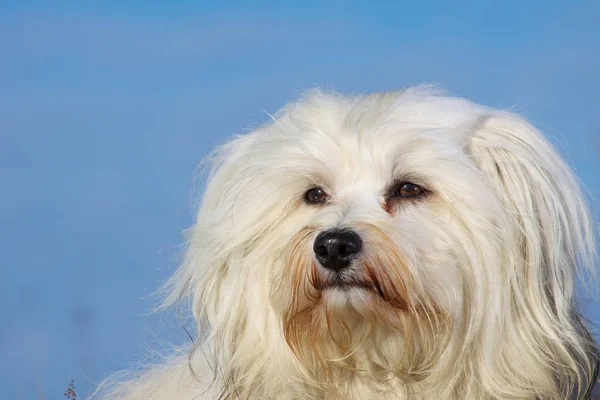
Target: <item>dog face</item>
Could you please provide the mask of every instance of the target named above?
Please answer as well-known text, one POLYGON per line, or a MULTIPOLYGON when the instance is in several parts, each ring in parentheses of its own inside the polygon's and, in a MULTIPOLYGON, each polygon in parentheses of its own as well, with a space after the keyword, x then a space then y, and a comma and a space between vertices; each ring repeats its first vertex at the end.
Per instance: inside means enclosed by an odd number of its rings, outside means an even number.
MULTIPOLYGON (((410 362, 411 369, 428 368, 446 344, 445 334, 452 329, 452 320, 462 317, 465 301, 473 302, 477 292, 465 293, 465 279, 492 279, 500 271, 479 272, 472 269, 485 267, 470 251, 495 247, 478 243, 479 238, 497 238, 502 212, 501 205, 472 159, 465 153, 463 132, 448 132, 447 127, 430 116, 415 120, 413 109, 398 109, 392 97, 386 100, 390 103, 372 104, 382 99, 366 99, 367 110, 347 111, 346 118, 338 117, 328 126, 313 126, 297 137, 304 143, 291 147, 309 150, 296 160, 305 167, 300 175, 293 169, 282 174, 290 179, 277 184, 295 187, 287 209, 290 222, 284 220, 281 225, 296 227, 281 237, 281 264, 273 265, 270 300, 282 318, 285 336, 290 346, 300 355, 310 359, 350 361, 360 347, 378 347, 369 339, 386 337, 387 346, 396 346, 395 357, 377 355, 374 362, 398 369, 401 361, 410 362), (409 338, 419 342, 418 346, 410 346, 409 338), (420 350, 419 360, 410 350, 420 350)), ((488 282, 481 281, 476 284, 483 288, 488 282)))
POLYGON ((213 167, 196 225, 190 230, 187 259, 170 283, 170 301, 189 295, 200 327, 219 350, 215 356, 241 389, 262 374, 277 374, 273 368, 296 374, 297 387, 334 385, 341 376, 362 373, 377 381, 426 386, 437 393, 472 395, 492 392, 501 397, 565 393, 577 384, 585 389, 594 372, 589 336, 574 311, 573 282, 578 265, 592 265, 593 234, 583 198, 567 166, 535 129, 516 116, 443 96, 425 87, 398 92, 349 97, 316 92, 280 111, 270 123, 221 147, 212 157, 213 167), (260 361, 259 351, 277 355, 276 359, 260 361), (509 358, 522 360, 519 365, 507 365, 509 358))

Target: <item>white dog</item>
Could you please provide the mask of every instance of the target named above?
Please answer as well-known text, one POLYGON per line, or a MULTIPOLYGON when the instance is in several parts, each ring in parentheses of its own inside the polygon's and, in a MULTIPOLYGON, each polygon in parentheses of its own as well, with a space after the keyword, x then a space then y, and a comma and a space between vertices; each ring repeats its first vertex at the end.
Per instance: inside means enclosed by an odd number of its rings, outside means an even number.
POLYGON ((213 168, 195 224, 189 231, 186 259, 168 284, 167 306, 188 299, 200 337, 190 350, 115 386, 105 397, 116 399, 587 399, 597 377, 597 346, 576 309, 574 290, 577 274, 594 268, 594 227, 575 177, 553 148, 536 129, 515 114, 479 106, 462 99, 445 96, 427 86, 400 91, 351 96, 314 91, 279 111, 271 122, 220 147, 210 159, 213 168))

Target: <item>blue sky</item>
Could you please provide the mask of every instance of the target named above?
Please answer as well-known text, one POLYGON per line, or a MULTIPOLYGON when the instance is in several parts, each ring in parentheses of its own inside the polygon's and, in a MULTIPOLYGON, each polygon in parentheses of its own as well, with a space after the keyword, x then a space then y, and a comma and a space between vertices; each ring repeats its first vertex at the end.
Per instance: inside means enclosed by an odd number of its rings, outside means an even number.
MULTIPOLYGON (((442 2, 401 2, 388 8, 371 2, 300 2, 281 6, 258 1, 250 5, 233 2, 131 2, 127 5, 96 1, 61 2, 1 1, 0 6, 0 250, 0 386, 5 399, 58 399, 72 378, 81 394, 108 374, 131 364, 152 349, 163 347, 165 341, 184 344, 185 334, 172 314, 148 315, 156 300, 149 296, 177 265, 182 230, 193 222, 193 171, 204 155, 232 134, 246 131, 307 88, 322 86, 350 93, 398 88, 431 81, 455 93, 491 106, 515 108, 534 122, 567 154, 591 196, 600 196, 600 112, 600 35, 598 2, 518 1, 442 2)), ((600 324, 598 300, 590 300, 586 307, 590 320, 600 324)))

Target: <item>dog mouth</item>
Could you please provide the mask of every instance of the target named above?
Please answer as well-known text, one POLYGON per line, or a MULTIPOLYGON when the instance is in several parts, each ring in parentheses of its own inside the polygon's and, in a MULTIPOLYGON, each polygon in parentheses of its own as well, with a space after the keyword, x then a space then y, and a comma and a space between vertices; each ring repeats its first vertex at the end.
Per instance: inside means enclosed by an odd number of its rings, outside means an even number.
POLYGON ((378 286, 370 282, 362 280, 352 278, 348 278, 339 276, 335 276, 321 283, 317 289, 322 291, 329 290, 336 290, 348 292, 349 291, 358 289, 368 291, 378 295, 384 299, 384 295, 382 289, 378 286))
POLYGON ((388 287, 388 292, 379 279, 368 274, 361 274, 357 271, 351 270, 321 275, 321 279, 311 280, 313 287, 322 293, 331 292, 331 294, 337 294, 342 295, 346 299, 353 299, 357 294, 357 298, 366 299, 363 294, 369 295, 379 299, 397 309, 408 310, 409 306, 405 297, 399 292, 388 287))

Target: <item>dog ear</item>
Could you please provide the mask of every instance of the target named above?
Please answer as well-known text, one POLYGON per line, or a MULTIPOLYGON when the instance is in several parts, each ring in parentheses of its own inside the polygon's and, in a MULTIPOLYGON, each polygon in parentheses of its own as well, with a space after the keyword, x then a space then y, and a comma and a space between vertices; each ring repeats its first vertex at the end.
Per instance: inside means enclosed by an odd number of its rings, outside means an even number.
POLYGON ((595 342, 576 311, 574 289, 578 271, 593 272, 595 251, 593 222, 577 180, 568 166, 541 133, 520 117, 509 113, 494 112, 480 120, 470 142, 470 153, 503 204, 508 220, 503 265, 511 281, 508 285, 511 289, 511 313, 520 315, 518 324, 526 324, 534 333, 534 339, 520 338, 546 352, 544 359, 562 388, 575 386, 584 391, 595 379, 597 360, 595 342), (566 347, 560 343, 570 343, 566 347))
POLYGON ((571 300, 574 274, 578 267, 592 268, 594 259, 594 235, 592 223, 585 200, 575 176, 553 147, 540 132, 520 117, 507 113, 499 113, 483 118, 471 141, 471 153, 513 220, 523 257, 530 274, 541 272, 551 276, 538 276, 544 286, 551 282, 550 295, 556 301, 571 300))

